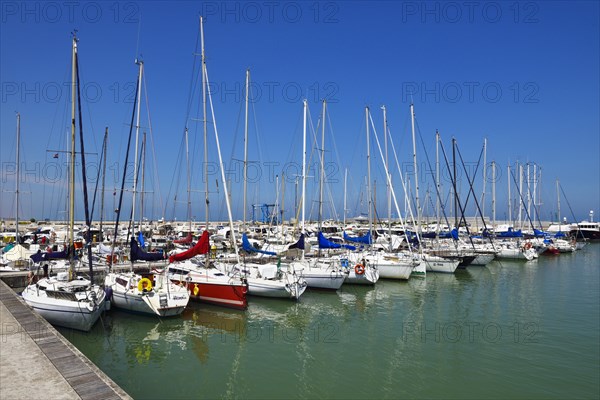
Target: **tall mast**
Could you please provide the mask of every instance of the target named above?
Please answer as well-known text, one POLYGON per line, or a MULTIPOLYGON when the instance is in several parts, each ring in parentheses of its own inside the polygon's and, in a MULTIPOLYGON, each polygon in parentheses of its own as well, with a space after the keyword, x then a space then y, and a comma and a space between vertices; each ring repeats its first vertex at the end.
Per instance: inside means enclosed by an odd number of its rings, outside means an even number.
POLYGON ((280 218, 282 227, 282 231, 283 233, 284 215, 285 195, 285 174, 286 173, 282 172, 282 188, 281 201, 280 214, 280 218))
POLYGON ((186 159, 186 167, 187 175, 186 173, 187 185, 187 216, 189 224, 189 229, 190 235, 192 232, 192 227, 191 196, 191 175, 189 155, 189 132, 186 126, 185 133, 185 137, 186 159))
POLYGON ((347 199, 346 200, 347 186, 347 176, 348 170, 349 169, 345 168, 344 181, 344 188, 343 207, 343 224, 345 228, 346 223, 347 199))
POLYGON ((305 205, 306 201, 305 197, 306 187, 306 140, 307 118, 307 108, 308 106, 306 98, 303 101, 303 140, 302 173, 302 182, 301 215, 301 232, 304 233, 305 231, 305 205))
POLYGON ((483 165, 483 181, 482 202, 481 200, 482 208, 482 218, 485 219, 485 197, 486 193, 487 173, 487 160, 486 162, 487 154, 487 138, 484 138, 484 144, 483 165))
POLYGON ((521 228, 523 227, 522 216, 522 211, 524 207, 524 201, 522 197, 523 189, 523 181, 524 171, 523 166, 522 164, 518 164, 519 182, 519 191, 520 195, 518 196, 520 197, 518 213, 518 220, 521 228))
POLYGON ((366 127, 366 136, 367 158, 367 179, 368 217, 369 234, 372 235, 372 209, 371 186, 370 188, 371 182, 371 174, 370 151, 370 143, 369 120, 369 107, 365 107, 366 127))
POLYGON ((144 132, 142 136, 142 155, 141 176, 141 180, 140 203, 140 214, 139 218, 140 222, 140 227, 142 227, 143 223, 144 210, 145 188, 145 175, 146 153, 146 132, 144 132))
POLYGON ((441 196, 440 173, 439 152, 440 134, 436 128, 436 183, 437 191, 436 212, 436 216, 437 224, 436 233, 439 233, 440 229, 440 209, 441 201, 440 196, 441 196))
MULTIPOLYGON (((324 154, 325 132, 325 122, 326 102, 327 101, 323 100, 322 105, 322 126, 321 145, 320 154, 321 152, 320 161, 320 167, 319 190, 319 205, 318 228, 320 232, 322 225, 323 197, 324 170, 324 154)), ((319 251, 320 254, 320 248, 319 251)))
POLYGON ((20 121, 20 115, 18 112, 16 115, 17 122, 16 120, 16 172, 15 196, 16 212, 15 223, 16 221, 15 230, 15 236, 16 244, 19 244, 19 198, 20 176, 20 121))
POLYGON ((511 175, 511 167, 509 162, 507 169, 508 169, 507 177, 508 191, 508 224, 512 224, 512 208, 511 204, 512 200, 511 199, 511 181, 510 177, 511 175))
MULTIPOLYGON (((392 251, 391 223, 391 191, 390 180, 386 179, 387 203, 388 234, 389 236, 389 251, 392 251)), ((384 104, 382 107, 383 115, 383 124, 385 160, 385 169, 389 172, 388 147, 388 140, 387 117, 386 108, 384 104)))
POLYGON ((105 179, 106 173, 107 153, 106 155, 107 147, 108 131, 108 127, 105 127, 105 133, 103 143, 103 165, 102 182, 101 197, 100 202, 101 200, 100 223, 100 235, 103 242, 104 239, 103 227, 104 207, 105 179))
POLYGON ((70 253, 69 280, 73 279, 74 269, 74 264, 73 266, 74 256, 73 248, 74 244, 74 216, 75 178, 75 141, 76 101, 76 69, 77 47, 77 40, 76 35, 74 32, 72 44, 72 81, 71 134, 70 170, 69 195, 69 243, 70 253))
MULTIPOLYGON (((208 188, 209 190, 208 177, 208 148, 207 125, 207 102, 206 95, 207 97, 206 88, 206 64, 204 44, 203 17, 200 16, 201 51, 202 85, 202 95, 203 117, 204 152, 204 168, 205 190, 205 202, 206 230, 208 230, 209 222, 209 195, 208 188)), ((208 261, 208 254, 207 259, 208 261)))
POLYGON ((247 201, 247 167, 248 145, 248 115, 249 93, 249 89, 250 71, 251 70, 247 69, 246 74, 246 80, 245 113, 245 118, 244 141, 244 150, 243 173, 243 231, 246 232, 247 228, 246 223, 247 201))
POLYGON ((559 185, 559 181, 557 178, 556 182, 557 200, 557 215, 559 227, 559 231, 562 231, 561 227, 561 223, 560 204, 560 198, 559 185))
POLYGON ((139 131, 140 127, 140 114, 141 92, 141 88, 143 72, 143 61, 136 59, 136 63, 139 67, 137 99, 136 124, 135 146, 134 155, 134 166, 133 179, 132 202, 131 225, 132 231, 132 235, 135 235, 135 230, 134 226, 135 216, 136 194, 137 188, 138 164, 139 131))
POLYGON ((454 207, 455 227, 458 231, 459 227, 459 218, 458 214, 459 212, 458 199, 459 197, 457 181, 457 175, 456 166, 457 164, 455 155, 456 147, 456 141, 454 137, 452 139, 452 144, 453 166, 453 180, 454 202, 454 207))
POLYGON ((495 161, 492 161, 492 173, 493 177, 492 184, 492 205, 491 203, 492 209, 492 226, 495 230, 496 220, 496 165, 495 161))
POLYGON ((414 110, 414 106, 412 102, 410 106, 411 120, 412 139, 413 145, 413 161, 415 181, 415 194, 417 214, 417 234, 420 230, 420 224, 421 210, 419 196, 419 183, 417 163, 416 148, 416 140, 415 129, 414 116, 415 118, 414 110))

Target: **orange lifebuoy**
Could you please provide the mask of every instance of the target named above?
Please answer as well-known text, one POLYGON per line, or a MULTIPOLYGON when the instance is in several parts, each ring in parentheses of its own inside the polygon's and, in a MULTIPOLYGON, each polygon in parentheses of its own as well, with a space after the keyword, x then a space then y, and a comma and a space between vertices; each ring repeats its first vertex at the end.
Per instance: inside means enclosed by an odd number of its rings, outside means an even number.
POLYGON ((360 264, 356 264, 354 270, 356 275, 363 275, 365 272, 365 266, 359 263, 360 264))

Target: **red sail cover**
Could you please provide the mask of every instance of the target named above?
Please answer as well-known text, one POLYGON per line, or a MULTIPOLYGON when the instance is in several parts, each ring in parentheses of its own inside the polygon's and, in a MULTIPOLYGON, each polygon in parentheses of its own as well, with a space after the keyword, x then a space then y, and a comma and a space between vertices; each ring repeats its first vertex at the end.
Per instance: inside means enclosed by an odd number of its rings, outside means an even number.
POLYGON ((183 261, 193 257, 200 254, 204 254, 208 253, 209 249, 209 236, 208 231, 204 231, 200 239, 196 244, 196 245, 189 249, 181 253, 176 254, 169 256, 169 262, 172 263, 176 261, 183 261))
POLYGON ((179 244, 183 244, 192 243, 192 235, 193 234, 189 233, 188 234, 185 238, 176 240, 173 241, 173 243, 179 244))

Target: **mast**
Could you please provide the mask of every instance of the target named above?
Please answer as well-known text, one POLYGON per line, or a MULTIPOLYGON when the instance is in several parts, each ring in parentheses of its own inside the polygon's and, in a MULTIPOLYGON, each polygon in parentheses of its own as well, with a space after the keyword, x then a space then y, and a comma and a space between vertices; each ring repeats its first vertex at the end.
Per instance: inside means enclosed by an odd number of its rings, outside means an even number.
POLYGON ((283 233, 284 215, 285 195, 285 174, 286 173, 282 172, 282 188, 281 201, 280 214, 280 218, 282 227, 282 231, 283 233))
POLYGON ((493 177, 492 186, 492 204, 491 202, 492 210, 492 225, 495 230, 496 220, 496 166, 495 161, 492 161, 492 173, 493 177))
POLYGON ((140 204, 140 231, 143 224, 144 205, 145 189, 145 174, 146 152, 146 132, 144 132, 142 139, 142 155, 141 176, 142 174, 141 181, 140 204))
POLYGON ((511 182, 510 178, 511 174, 511 169, 510 162, 507 167, 508 171, 507 177, 508 191, 508 224, 512 224, 512 220, 511 193, 511 182))
POLYGON ((247 202, 247 167, 248 145, 248 115, 249 93, 249 89, 250 71, 248 68, 246 71, 246 81, 245 112, 245 118, 244 141, 244 150, 243 173, 243 231, 246 232, 247 230, 246 222, 247 202))
POLYGON ((16 117, 17 119, 16 124, 16 176, 15 193, 16 215, 15 220, 16 224, 15 231, 15 236, 16 244, 19 244, 19 198, 20 176, 20 121, 20 113, 17 112, 16 117))
MULTIPOLYGON (((392 252, 391 219, 391 211, 392 207, 391 200, 391 189, 390 180, 386 178, 387 210, 388 227, 389 245, 389 251, 392 252)), ((383 126, 384 140, 385 162, 385 167, 386 171, 389 171, 388 146, 388 140, 387 117, 386 108, 384 104, 381 108, 383 112, 383 126)))
POLYGON ((371 184, 371 174, 370 151, 370 143, 369 120, 369 106, 365 107, 366 127, 366 136, 367 158, 367 179, 368 217, 369 234, 372 235, 372 211, 371 184))
POLYGON ((456 141, 454 137, 452 139, 452 146, 453 168, 453 180, 454 202, 454 207, 455 227, 458 231, 459 227, 459 218, 458 213, 459 209, 458 202, 458 197, 459 197, 457 181, 456 160, 455 154, 456 148, 456 141))
POLYGON ((414 119, 415 115, 414 110, 414 105, 412 102, 410 106, 411 120, 412 139, 413 145, 413 162, 415 179, 415 194, 417 213, 417 224, 416 229, 418 234, 420 230, 420 224, 421 210, 419 196, 419 183, 417 163, 416 149, 416 145, 415 126, 414 119))
POLYGON ((306 187, 306 140, 307 118, 307 108, 308 106, 306 98, 303 101, 303 145, 302 168, 302 182, 301 215, 301 233, 305 233, 305 205, 306 201, 305 197, 306 187))
MULTIPOLYGON (((518 166, 519 180, 519 193, 523 193, 523 180, 524 172, 523 165, 519 164, 518 166)), ((525 205, 523 201, 523 199, 522 198, 520 202, 519 200, 518 219, 521 230, 523 228, 522 215, 522 209, 523 209, 525 205)))
POLYGON ((343 207, 343 222, 344 228, 346 225, 346 217, 347 201, 346 197, 347 189, 347 176, 348 170, 349 169, 345 168, 344 181, 344 188, 343 207))
MULTIPOLYGON (((325 120, 326 104, 326 100, 323 100, 322 105, 322 126, 321 145, 320 154, 321 152, 320 161, 320 167, 319 190, 319 204, 318 227, 319 231, 321 230, 322 226, 323 197, 324 165, 324 154, 325 132, 325 120)), ((319 255, 320 253, 320 247, 319 249, 319 255)))
POLYGON ((135 230, 134 226, 135 216, 136 194, 137 188, 138 166, 138 154, 139 140, 140 118, 141 88, 143 72, 143 61, 136 59, 135 63, 139 66, 137 100, 136 123, 136 127, 134 157, 133 187, 132 192, 132 202, 131 223, 132 235, 135 235, 135 230))
POLYGON ((186 176, 187 182, 187 216, 189 223, 189 229, 190 235, 192 232, 192 223, 191 200, 191 175, 189 155, 189 132, 187 126, 185 129, 185 137, 186 159, 186 168, 187 172, 186 176))
POLYGON ((485 219, 485 197, 486 193, 487 173, 487 160, 486 162, 487 154, 487 138, 484 138, 484 144, 483 165, 483 181, 482 202, 481 200, 482 208, 482 218, 485 219))
POLYGON ((440 194, 441 196, 440 175, 439 150, 440 136, 439 132, 436 128, 436 184, 437 190, 436 213, 436 218, 437 222, 436 233, 439 233, 440 229, 440 207, 441 203, 440 194))
POLYGON ((107 147, 108 131, 108 127, 105 127, 105 133, 103 143, 103 164, 102 183, 101 196, 100 227, 100 235, 103 242, 104 239, 103 227, 104 207, 105 179, 106 173, 107 153, 106 155, 107 147))
MULTIPOLYGON (((206 66, 204 42, 203 17, 200 16, 201 51, 202 85, 202 96, 203 118, 204 151, 204 167, 205 189, 205 204, 206 230, 208 230, 209 224, 209 193, 208 191, 209 187, 208 180, 208 148, 207 125, 207 109, 206 66)), ((208 260, 208 252, 207 254, 207 262, 208 260)))
POLYGON ((559 227, 559 231, 562 231, 561 227, 561 223, 560 204, 560 198, 559 185, 559 181, 557 178, 556 182, 557 200, 557 216, 559 227))
POLYGON ((70 163, 69 200, 69 264, 68 279, 72 281, 74 273, 74 211, 75 181, 75 132, 76 128, 75 124, 76 116, 76 69, 77 47, 77 42, 76 33, 74 33, 72 43, 72 84, 71 117, 71 140, 70 163))

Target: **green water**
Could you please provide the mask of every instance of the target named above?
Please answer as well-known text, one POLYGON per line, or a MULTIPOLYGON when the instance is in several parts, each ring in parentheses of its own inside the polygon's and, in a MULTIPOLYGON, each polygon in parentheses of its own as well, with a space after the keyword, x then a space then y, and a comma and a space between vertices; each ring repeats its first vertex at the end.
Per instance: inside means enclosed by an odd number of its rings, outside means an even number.
POLYGON ((433 274, 406 282, 381 281, 373 287, 345 286, 338 293, 306 292, 299 302, 252 298, 246 313, 192 303, 181 317, 163 320, 111 310, 88 334, 61 330, 64 335, 134 398, 163 399, 192 398, 486 398, 600 398, 600 265, 600 243, 594 243, 575 253, 541 257, 535 262, 494 262, 486 267, 470 267, 453 275, 433 274))

